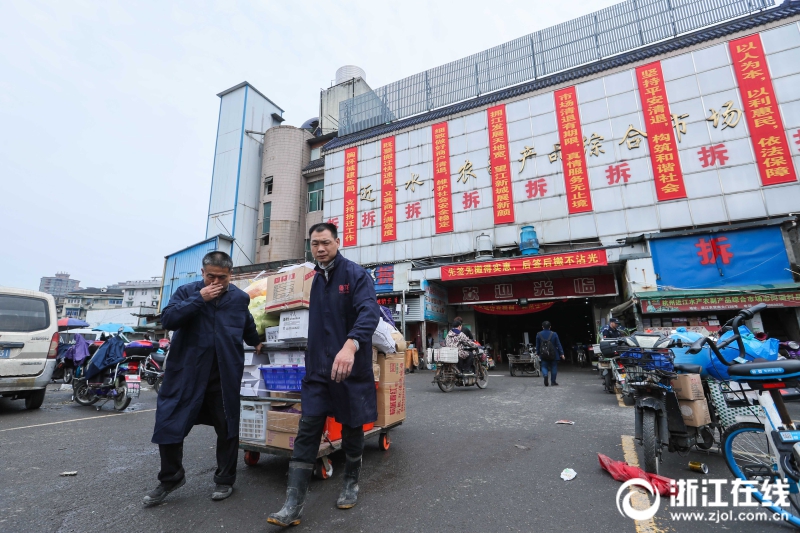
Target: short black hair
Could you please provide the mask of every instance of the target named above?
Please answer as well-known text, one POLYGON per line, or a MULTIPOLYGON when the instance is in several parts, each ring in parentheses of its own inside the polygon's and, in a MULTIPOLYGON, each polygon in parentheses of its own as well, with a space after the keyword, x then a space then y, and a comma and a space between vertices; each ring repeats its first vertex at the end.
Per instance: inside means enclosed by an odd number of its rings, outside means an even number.
POLYGON ((334 239, 338 238, 338 231, 337 227, 333 224, 328 222, 321 222, 323 223, 318 223, 312 226, 309 231, 309 239, 313 233, 317 232, 321 232, 327 230, 331 233, 334 239))
POLYGON ((453 327, 456 328, 460 326, 462 326, 463 322, 462 318, 460 317, 456 317, 453 321, 453 327))
POLYGON ((233 262, 231 258, 227 253, 220 251, 213 251, 208 253, 203 257, 202 264, 203 267, 210 266, 214 266, 231 270, 233 269, 233 262))
POLYGON ((542 323, 542 327, 545 329, 549 329, 551 328, 551 324, 549 321, 545 321, 542 323))

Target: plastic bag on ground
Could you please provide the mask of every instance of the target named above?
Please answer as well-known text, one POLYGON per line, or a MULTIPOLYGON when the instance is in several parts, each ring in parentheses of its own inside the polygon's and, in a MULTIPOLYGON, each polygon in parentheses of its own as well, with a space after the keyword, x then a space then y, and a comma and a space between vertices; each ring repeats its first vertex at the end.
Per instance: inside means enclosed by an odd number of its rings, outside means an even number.
POLYGON ((632 466, 622 461, 616 461, 605 455, 598 453, 599 465, 610 474, 615 480, 623 482, 635 478, 643 479, 647 480, 660 495, 665 496, 670 495, 672 481, 670 478, 648 473, 640 468, 632 466))

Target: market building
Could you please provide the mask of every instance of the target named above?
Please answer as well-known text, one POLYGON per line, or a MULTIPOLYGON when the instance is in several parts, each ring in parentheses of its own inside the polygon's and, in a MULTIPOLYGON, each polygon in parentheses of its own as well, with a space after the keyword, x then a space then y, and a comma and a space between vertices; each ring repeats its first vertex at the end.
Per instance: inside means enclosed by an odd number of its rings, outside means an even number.
POLYGON ((750 324, 754 330, 800 339, 796 216, 800 202, 800 27, 800 1, 751 3, 738 0, 697 0, 680 7, 653 3, 645 16, 631 0, 345 100, 340 104, 338 137, 324 145, 324 219, 339 226, 343 255, 383 275, 391 268, 394 278, 389 304, 396 305, 397 292, 426 301, 425 286, 434 288, 436 307, 446 309, 446 321, 460 314, 479 339, 504 352, 516 350, 527 332, 532 338, 543 320, 550 320, 566 345, 592 343, 610 315, 621 316, 628 327, 672 328, 681 325, 713 331, 739 308, 763 301, 770 307, 750 324))

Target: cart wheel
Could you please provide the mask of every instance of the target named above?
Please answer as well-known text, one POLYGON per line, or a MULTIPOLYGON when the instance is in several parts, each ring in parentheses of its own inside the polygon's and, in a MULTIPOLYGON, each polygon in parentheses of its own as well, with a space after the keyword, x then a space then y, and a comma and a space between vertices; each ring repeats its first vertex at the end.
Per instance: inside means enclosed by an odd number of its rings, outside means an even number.
POLYGON ((382 433, 379 437, 379 446, 381 450, 386 451, 390 448, 391 444, 391 440, 388 434, 389 433, 382 433))
POLYGON ((317 478, 322 480, 326 480, 332 477, 333 471, 332 463, 328 457, 322 457, 317 460, 314 470, 314 474, 317 478))
POLYGON ((259 462, 260 456, 260 452, 256 452, 245 450, 244 455, 244 461, 247 466, 255 466, 259 462))

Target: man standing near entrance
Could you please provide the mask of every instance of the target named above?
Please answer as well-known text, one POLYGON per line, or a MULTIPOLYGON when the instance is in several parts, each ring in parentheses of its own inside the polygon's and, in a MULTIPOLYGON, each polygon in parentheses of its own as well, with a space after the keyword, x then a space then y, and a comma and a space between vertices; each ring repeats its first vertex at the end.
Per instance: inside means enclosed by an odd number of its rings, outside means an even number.
POLYGON ((557 333, 551 331, 551 323, 545 320, 542 324, 542 330, 536 335, 536 351, 539 355, 541 359, 542 372, 544 379, 544 385, 549 386, 549 378, 548 373, 552 374, 552 382, 553 386, 559 386, 556 380, 557 374, 558 359, 565 360, 564 352, 557 333))
POLYGON ((222 500, 231 495, 236 476, 240 411, 239 393, 244 364, 243 341, 259 350, 260 342, 254 321, 248 309, 250 298, 246 293, 229 283, 233 262, 225 252, 215 251, 206 254, 202 261, 202 280, 179 287, 162 313, 161 321, 165 329, 174 331, 163 383, 158 396, 156 418, 152 442, 159 445, 161 468, 158 477, 160 485, 144 497, 144 504, 161 503, 167 495, 185 484, 185 472, 182 465, 184 440, 195 424, 213 425, 217 436, 215 484, 212 500, 222 500))
POLYGON ((309 234, 311 249, 318 263, 310 294, 309 340, 306 355, 306 374, 302 384, 302 415, 289 468, 286 500, 281 510, 268 516, 268 522, 280 526, 296 525, 300 523, 311 474, 317 457, 326 417, 333 416, 342 424, 342 446, 346 456, 343 488, 337 501, 337 507, 348 510, 356 504, 364 441, 363 425, 377 420, 377 406, 372 363, 372 336, 378 324, 380 313, 376 300, 373 280, 365 269, 338 254, 340 244, 336 226, 327 223, 313 225, 309 234))
POLYGON ((625 334, 621 330, 619 326, 619 320, 616 318, 611 318, 608 324, 601 329, 601 334, 604 339, 617 338, 625 336, 625 334))

